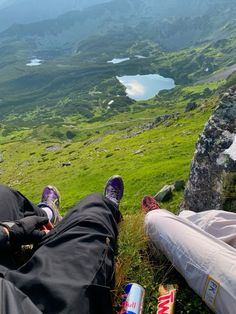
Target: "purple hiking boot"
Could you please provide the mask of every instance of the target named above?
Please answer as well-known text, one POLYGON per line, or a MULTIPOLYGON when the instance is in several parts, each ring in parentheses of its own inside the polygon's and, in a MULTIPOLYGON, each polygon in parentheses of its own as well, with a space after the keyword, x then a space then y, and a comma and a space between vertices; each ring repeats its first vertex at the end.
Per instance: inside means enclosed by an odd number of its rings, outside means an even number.
POLYGON ((120 200, 122 199, 124 188, 123 180, 122 180, 121 176, 117 175, 113 175, 115 176, 110 177, 105 186, 104 195, 111 201, 112 201, 117 208, 119 207, 120 200))
POLYGON ((37 205, 40 207, 47 207, 51 210, 53 214, 53 218, 51 222, 55 225, 58 221, 59 222, 62 218, 59 213, 60 207, 60 194, 56 187, 49 185, 45 187, 42 193, 41 200, 41 202, 37 205))

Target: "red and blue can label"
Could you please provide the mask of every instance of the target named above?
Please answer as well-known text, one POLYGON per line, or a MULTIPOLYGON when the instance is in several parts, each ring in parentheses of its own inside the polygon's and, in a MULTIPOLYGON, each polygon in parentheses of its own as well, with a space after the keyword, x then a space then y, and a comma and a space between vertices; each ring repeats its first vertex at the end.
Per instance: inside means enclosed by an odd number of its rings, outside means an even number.
POLYGON ((143 287, 135 283, 128 283, 124 288, 124 294, 122 298, 121 309, 120 314, 142 314, 143 310, 143 304, 145 291, 143 287))

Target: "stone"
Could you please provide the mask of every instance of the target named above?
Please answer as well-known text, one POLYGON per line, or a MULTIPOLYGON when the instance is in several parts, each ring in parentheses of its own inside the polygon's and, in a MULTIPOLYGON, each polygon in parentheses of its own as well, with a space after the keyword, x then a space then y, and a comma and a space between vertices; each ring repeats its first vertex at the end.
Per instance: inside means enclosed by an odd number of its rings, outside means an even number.
POLYGON ((105 157, 105 158, 109 158, 113 156, 113 153, 108 153, 105 157))
POLYGON ((62 149, 60 145, 58 144, 54 144, 56 145, 51 145, 46 147, 45 150, 47 152, 53 152, 60 151, 62 149))
POLYGON ((174 189, 174 190, 179 191, 185 188, 185 181, 183 180, 178 180, 176 181, 175 181, 173 185, 174 189))
POLYGON ((221 99, 220 103, 206 125, 200 137, 196 146, 196 150, 191 165, 189 178, 184 195, 184 199, 181 205, 181 209, 192 210, 198 212, 209 210, 224 210, 236 212, 236 93, 235 89, 230 89, 230 92, 224 95, 221 99))
POLYGON ((175 112, 171 114, 167 114, 160 116, 156 117, 153 121, 140 126, 139 128, 141 128, 143 130, 147 130, 152 129, 156 127, 162 123, 167 123, 167 127, 168 125, 168 124, 173 122, 173 120, 177 121, 179 119, 180 113, 181 112, 175 112))
POLYGON ((136 151, 132 154, 136 155, 144 153, 145 150, 144 149, 140 149, 136 151))
POLYGON ((71 166, 71 162, 67 161, 68 162, 63 162, 62 165, 62 167, 66 167, 71 166))
POLYGON ((166 185, 153 197, 157 200, 156 201, 160 202, 164 202, 170 200, 172 196, 172 192, 173 188, 171 185, 166 185))

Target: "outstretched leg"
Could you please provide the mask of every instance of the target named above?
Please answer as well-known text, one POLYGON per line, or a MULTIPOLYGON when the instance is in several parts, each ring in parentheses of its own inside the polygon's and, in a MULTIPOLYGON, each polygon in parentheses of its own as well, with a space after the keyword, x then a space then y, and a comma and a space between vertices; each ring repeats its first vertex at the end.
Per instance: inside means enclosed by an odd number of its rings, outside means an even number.
POLYGON ((6 221, 14 221, 22 218, 26 216, 27 215, 32 215, 45 216, 46 214, 44 211, 37 206, 32 203, 24 196, 19 192, 9 187, 4 185, 0 185, 0 220, 1 222, 6 221))
POLYGON ((145 218, 145 226, 146 232, 155 246, 163 252, 173 264, 173 265, 184 277, 191 288, 202 297, 205 302, 217 313, 222 314, 226 313, 231 314, 235 314, 236 296, 236 267, 235 263, 236 257, 236 250, 232 247, 196 226, 191 222, 175 215, 163 209, 149 211, 145 218))
POLYGON ((117 228, 117 224, 120 218, 120 214, 115 203, 101 194, 95 193, 85 198, 68 213, 45 238, 42 244, 29 261, 22 267, 15 271, 9 271, 6 276, 6 279, 12 282, 18 288, 29 297, 38 308, 45 313, 58 313, 103 314, 112 314, 112 309, 110 291, 114 270, 114 251, 118 232, 117 228))
POLYGON ((210 210, 198 213, 186 210, 183 211, 178 215, 183 218, 187 219, 199 227, 203 230, 224 242, 228 244, 236 249, 236 213, 232 212, 229 212, 221 210, 210 210))

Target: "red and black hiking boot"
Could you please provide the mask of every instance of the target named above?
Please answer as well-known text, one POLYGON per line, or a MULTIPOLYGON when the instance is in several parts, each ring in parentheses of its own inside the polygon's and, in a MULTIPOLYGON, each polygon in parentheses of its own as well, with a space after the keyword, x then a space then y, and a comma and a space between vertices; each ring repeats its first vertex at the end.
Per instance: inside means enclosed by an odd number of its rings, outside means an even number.
POLYGON ((146 214, 151 211, 153 210, 160 209, 160 205, 157 202, 154 197, 150 196, 144 196, 141 202, 141 207, 145 214, 146 214))

